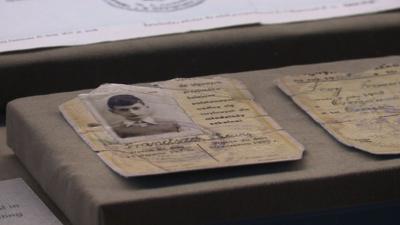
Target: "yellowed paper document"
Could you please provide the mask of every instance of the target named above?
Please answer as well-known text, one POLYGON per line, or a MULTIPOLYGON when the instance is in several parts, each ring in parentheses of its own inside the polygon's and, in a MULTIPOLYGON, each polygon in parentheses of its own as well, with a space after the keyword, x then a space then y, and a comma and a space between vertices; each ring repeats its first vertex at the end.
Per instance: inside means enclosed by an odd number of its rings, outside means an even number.
POLYGON ((374 69, 361 73, 347 73, 323 72, 293 76, 287 76, 276 81, 278 86, 288 95, 304 110, 316 121, 320 124, 339 141, 347 145, 375 154, 400 154, 400 65, 383 65, 374 69))
POLYGON ((191 79, 177 79, 140 86, 136 85, 105 84, 88 94, 82 95, 61 105, 60 109, 64 116, 76 131, 107 165, 123 176, 130 177, 193 170, 292 160, 301 159, 304 148, 277 124, 267 114, 254 100, 251 94, 239 81, 225 78, 193 78, 191 79))

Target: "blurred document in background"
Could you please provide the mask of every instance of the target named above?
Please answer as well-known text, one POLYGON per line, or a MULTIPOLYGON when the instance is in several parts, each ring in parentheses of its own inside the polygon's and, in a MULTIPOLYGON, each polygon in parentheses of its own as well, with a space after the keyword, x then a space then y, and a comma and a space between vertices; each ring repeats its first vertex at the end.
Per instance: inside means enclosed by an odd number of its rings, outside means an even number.
POLYGON ((400 0, 299 0, 295 1, 261 0, 162 0, 87 0, 83 1, 75 0, 1 0, 0 5, 0 52, 12 51, 45 47, 69 46, 145 37, 210 29, 256 23, 265 24, 281 23, 321 19, 382 11, 400 8, 400 0))

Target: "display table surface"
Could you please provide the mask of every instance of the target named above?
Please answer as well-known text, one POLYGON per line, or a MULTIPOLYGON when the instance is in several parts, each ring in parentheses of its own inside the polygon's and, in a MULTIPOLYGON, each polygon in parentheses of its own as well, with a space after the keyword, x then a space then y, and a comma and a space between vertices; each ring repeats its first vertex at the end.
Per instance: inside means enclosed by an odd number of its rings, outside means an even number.
POLYGON ((305 146, 306 151, 303 159, 299 161, 193 172, 127 179, 112 172, 81 139, 66 122, 58 110, 60 104, 85 91, 62 93, 24 98, 12 101, 7 107, 7 131, 8 143, 25 166, 46 192, 71 221, 74 225, 107 225, 138 224, 142 225, 165 224, 210 224, 317 210, 399 200, 400 196, 400 156, 382 157, 372 155, 343 145, 338 142, 301 110, 271 82, 279 76, 324 70, 343 71, 363 71, 385 63, 400 63, 400 57, 390 57, 288 67, 270 70, 264 70, 222 75, 240 79, 245 83, 256 99, 279 124, 305 146))
POLYGON ((6 144, 6 129, 4 126, 0 126, 0 181, 18 178, 22 178, 28 185, 39 197, 46 205, 56 216, 62 223, 64 225, 69 225, 71 224, 58 208, 54 204, 44 192, 40 187, 40 186, 34 179, 26 170, 20 162, 12 151, 6 144))
POLYGON ((396 54, 400 54, 400 10, 388 12, 298 23, 271 25, 255 25, 170 35, 72 47, 63 47, 5 53, 0 54, 0 112, 4 111, 6 103, 10 100, 20 97, 55 92, 77 90, 85 88, 94 88, 103 82, 134 83, 148 81, 163 80, 178 76, 189 76, 224 73, 269 68, 281 66, 329 61, 353 58, 382 56, 396 54))

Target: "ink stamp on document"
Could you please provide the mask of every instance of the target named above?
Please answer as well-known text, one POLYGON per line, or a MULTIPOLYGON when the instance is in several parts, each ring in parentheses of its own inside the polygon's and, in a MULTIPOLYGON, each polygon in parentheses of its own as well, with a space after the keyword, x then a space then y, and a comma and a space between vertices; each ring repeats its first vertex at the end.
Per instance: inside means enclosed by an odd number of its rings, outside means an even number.
POLYGON ((149 0, 105 0, 108 4, 114 7, 127 10, 141 12, 172 12, 182 10, 193 7, 205 2, 205 0, 149 0))

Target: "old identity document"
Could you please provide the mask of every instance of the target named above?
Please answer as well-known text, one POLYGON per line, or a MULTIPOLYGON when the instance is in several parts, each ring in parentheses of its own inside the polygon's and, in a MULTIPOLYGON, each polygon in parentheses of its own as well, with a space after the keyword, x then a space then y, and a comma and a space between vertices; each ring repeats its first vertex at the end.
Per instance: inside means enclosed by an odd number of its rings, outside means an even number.
POLYGON ((288 95, 305 111, 339 141, 346 145, 350 146, 375 154, 400 154, 400 65, 383 65, 371 70, 360 73, 347 73, 323 72, 293 76, 287 76, 277 80, 277 85, 288 95))
POLYGON ((275 122, 254 100, 252 96, 242 83, 234 79, 222 78, 192 78, 190 79, 176 79, 163 82, 141 85, 104 84, 88 94, 84 94, 61 105, 60 109, 65 118, 75 130, 109 167, 123 176, 128 177, 167 173, 192 170, 274 162, 301 159, 304 148, 275 122))

